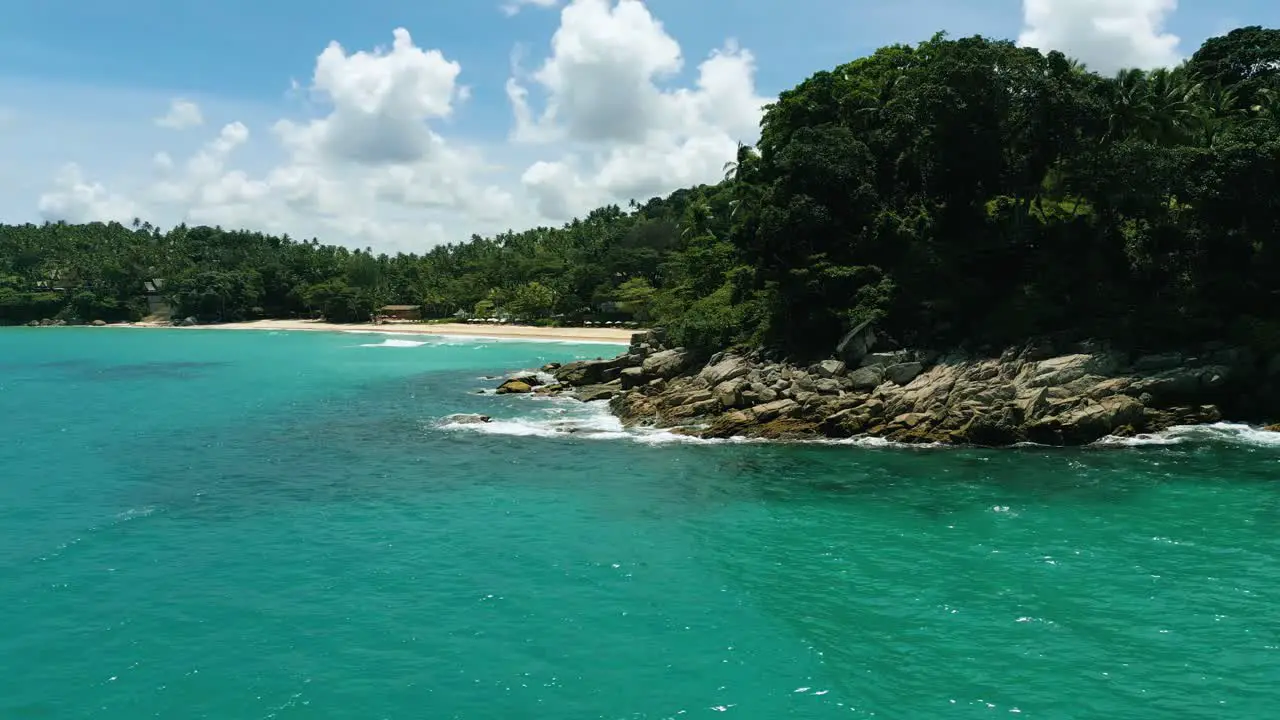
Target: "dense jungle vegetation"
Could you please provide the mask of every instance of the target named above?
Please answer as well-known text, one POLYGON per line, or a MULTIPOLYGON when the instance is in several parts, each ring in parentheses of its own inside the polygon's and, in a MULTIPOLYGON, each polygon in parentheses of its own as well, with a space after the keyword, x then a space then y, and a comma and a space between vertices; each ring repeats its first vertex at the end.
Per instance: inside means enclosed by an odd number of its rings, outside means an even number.
POLYGON ((49 316, 115 320, 141 316, 143 282, 159 277, 176 314, 210 320, 321 315, 338 322, 362 320, 383 303, 420 304, 428 316, 503 315, 547 322, 634 318, 667 326, 679 343, 708 350, 736 343, 764 344, 797 356, 827 354, 848 327, 867 319, 901 345, 995 347, 1037 336, 1090 337, 1149 348, 1222 338, 1280 352, 1280 30, 1246 27, 1209 40, 1180 67, 1103 76, 1064 56, 979 37, 952 39, 939 35, 916 46, 892 46, 807 79, 768 107, 757 147, 741 146, 722 181, 624 207, 603 207, 561 227, 524 230, 393 256, 246 231, 181 226, 165 231, 142 222, 0 226, 0 321, 20 322, 49 316))

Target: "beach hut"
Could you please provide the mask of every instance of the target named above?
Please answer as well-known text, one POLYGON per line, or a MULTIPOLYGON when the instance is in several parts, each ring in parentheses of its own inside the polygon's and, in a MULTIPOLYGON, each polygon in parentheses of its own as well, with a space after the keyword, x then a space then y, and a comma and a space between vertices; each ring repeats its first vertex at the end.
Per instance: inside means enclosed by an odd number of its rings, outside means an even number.
POLYGON ((394 320, 413 321, 422 319, 421 306, 417 305, 386 305, 381 308, 379 312, 382 317, 394 320))
POLYGON ((148 309, 148 315, 169 315, 170 309, 162 293, 165 286, 165 280, 162 278, 154 278, 143 283, 144 294, 148 309))

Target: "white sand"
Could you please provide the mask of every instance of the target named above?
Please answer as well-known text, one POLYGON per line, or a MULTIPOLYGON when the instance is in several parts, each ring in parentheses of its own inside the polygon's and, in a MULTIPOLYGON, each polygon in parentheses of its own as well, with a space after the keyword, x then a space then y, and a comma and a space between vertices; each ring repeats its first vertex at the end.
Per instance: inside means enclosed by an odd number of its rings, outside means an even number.
MULTIPOLYGON (((180 329, 227 330, 319 331, 338 332, 356 331, 403 334, 524 339, 531 340, 595 342, 627 344, 636 330, 619 328, 575 327, 555 328, 511 325, 446 323, 438 324, 403 322, 391 322, 375 325, 369 323, 353 324, 337 324, 308 320, 261 320, 257 321, 204 325, 180 329)), ((170 324, 141 322, 130 324, 115 325, 114 327, 173 328, 170 324)))

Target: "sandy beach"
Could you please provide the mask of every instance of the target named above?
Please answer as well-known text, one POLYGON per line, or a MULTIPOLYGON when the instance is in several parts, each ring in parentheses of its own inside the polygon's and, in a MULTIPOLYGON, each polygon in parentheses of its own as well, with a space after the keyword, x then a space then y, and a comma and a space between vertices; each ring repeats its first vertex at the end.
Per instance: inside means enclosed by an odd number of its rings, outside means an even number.
MULTIPOLYGON (((367 332, 537 340, 627 344, 635 330, 619 328, 573 327, 557 328, 493 324, 477 325, 458 323, 429 324, 405 322, 346 324, 336 324, 310 320, 259 320, 255 321, 204 325, 176 329, 205 330, 253 330, 286 331, 367 332)), ((138 322, 115 327, 160 328, 174 329, 171 324, 138 322)))

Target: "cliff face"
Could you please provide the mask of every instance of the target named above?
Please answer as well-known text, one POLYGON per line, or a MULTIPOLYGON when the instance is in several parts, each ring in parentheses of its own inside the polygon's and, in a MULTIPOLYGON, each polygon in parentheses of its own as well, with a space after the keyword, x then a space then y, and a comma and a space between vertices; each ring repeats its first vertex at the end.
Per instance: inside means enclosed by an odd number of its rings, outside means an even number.
POLYGON ((1027 441, 1053 445, 1082 445, 1109 436, 1154 432, 1174 425, 1208 423, 1223 420, 1223 410, 1243 407, 1280 380, 1280 363, 1263 361, 1245 350, 1213 344, 1192 352, 1133 357, 1104 347, 1083 344, 1062 350, 1035 344, 1011 349, 994 358, 901 351, 872 354, 873 338, 865 327, 841 343, 841 358, 804 367, 768 361, 757 354, 719 354, 703 365, 681 348, 667 348, 660 330, 635 335, 628 351, 612 359, 579 362, 550 369, 557 382, 536 388, 539 393, 567 393, 585 400, 610 400, 612 410, 627 424, 670 427, 707 439, 738 436, 783 439, 870 436, 904 442, 991 445, 1009 445, 1027 441))

